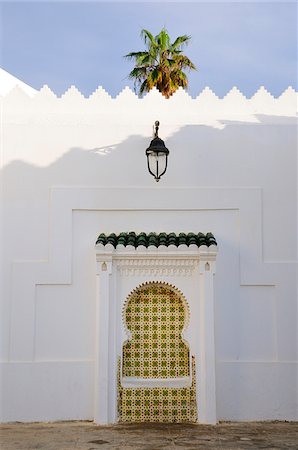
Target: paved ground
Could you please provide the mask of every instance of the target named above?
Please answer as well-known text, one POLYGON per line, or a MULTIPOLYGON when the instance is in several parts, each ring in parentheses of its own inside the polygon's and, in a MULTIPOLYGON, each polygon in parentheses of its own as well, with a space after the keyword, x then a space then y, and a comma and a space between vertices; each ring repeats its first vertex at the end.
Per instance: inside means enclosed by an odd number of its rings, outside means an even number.
POLYGON ((298 423, 273 422, 227 423, 222 423, 216 426, 171 424, 135 424, 100 427, 95 425, 91 422, 57 422, 59 423, 6 424, 0 425, 0 450, 102 450, 109 449, 117 450, 150 450, 169 449, 174 450, 191 449, 244 449, 268 449, 272 450, 279 449, 298 449, 298 423))

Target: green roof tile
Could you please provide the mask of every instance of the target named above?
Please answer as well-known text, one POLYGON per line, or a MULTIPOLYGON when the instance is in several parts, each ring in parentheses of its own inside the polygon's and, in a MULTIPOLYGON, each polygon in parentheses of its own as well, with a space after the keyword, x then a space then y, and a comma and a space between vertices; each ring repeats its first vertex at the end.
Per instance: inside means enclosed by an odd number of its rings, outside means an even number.
POLYGON ((178 247, 180 245, 195 245, 198 247, 205 245, 209 247, 211 245, 217 245, 216 240, 212 233, 209 232, 205 234, 201 233, 196 234, 192 232, 187 234, 182 232, 177 235, 173 232, 169 233, 162 232, 158 234, 153 232, 149 233, 142 232, 138 234, 134 232, 122 232, 117 235, 113 233, 106 235, 102 232, 98 237, 96 243, 105 245, 108 243, 112 245, 116 248, 118 244, 126 246, 129 245, 136 247, 141 246, 147 247, 152 246, 158 247, 162 245, 166 246, 173 245, 178 247))

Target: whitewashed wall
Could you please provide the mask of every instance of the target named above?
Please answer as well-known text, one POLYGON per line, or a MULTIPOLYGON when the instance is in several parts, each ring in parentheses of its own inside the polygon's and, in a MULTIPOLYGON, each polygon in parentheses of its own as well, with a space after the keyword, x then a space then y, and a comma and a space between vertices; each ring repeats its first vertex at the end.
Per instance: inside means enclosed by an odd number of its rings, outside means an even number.
POLYGON ((73 87, 59 99, 45 86, 32 99, 17 87, 2 99, 1 220, 2 235, 1 324, 1 421, 30 421, 68 419, 90 419, 94 417, 95 283, 95 239, 100 232, 139 231, 212 231, 217 238, 219 249, 215 282, 217 408, 219 420, 298 419, 297 390, 297 131, 296 125, 297 95, 290 87, 276 100, 263 87, 249 100, 235 88, 221 100, 207 88, 194 100, 181 90, 168 101, 154 90, 141 101, 127 88, 114 100, 100 87, 89 99, 85 98, 73 87), (160 134, 170 151, 168 171, 158 185, 147 172, 144 152, 151 140, 152 126, 155 120, 160 120, 160 134))

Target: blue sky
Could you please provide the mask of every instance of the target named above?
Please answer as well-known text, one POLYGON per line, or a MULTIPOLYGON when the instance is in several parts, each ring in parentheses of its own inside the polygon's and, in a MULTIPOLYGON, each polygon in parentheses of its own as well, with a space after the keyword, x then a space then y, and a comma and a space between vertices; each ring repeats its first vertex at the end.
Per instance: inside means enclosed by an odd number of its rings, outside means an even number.
POLYGON ((289 85, 296 87, 297 79, 296 45, 297 22, 297 2, 276 1, 220 2, 139 2, 105 2, 93 0, 89 2, 65 1, 14 2, 1 1, 1 67, 37 89, 46 83, 59 96, 71 85, 76 85, 84 95, 89 96, 100 84, 114 97, 127 85, 134 86, 127 76, 133 65, 122 57, 127 53, 145 48, 139 34, 145 28, 156 34, 165 26, 173 40, 180 34, 192 35, 192 40, 185 52, 198 67, 198 71, 189 75, 189 93, 195 98, 205 86, 211 87, 217 95, 224 96, 235 84, 245 95, 250 96, 263 84, 276 97, 289 85))

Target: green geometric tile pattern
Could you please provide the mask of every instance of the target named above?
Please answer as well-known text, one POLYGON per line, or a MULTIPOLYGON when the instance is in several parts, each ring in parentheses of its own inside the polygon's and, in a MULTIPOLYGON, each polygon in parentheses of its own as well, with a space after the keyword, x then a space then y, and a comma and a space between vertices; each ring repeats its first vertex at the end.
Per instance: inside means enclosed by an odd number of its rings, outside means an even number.
POLYGON ((192 383, 191 387, 185 388, 122 388, 120 381, 120 359, 119 357, 118 376, 118 413, 120 422, 159 422, 170 423, 197 422, 196 385, 195 357, 192 357, 192 383))
POLYGON ((123 346, 122 376, 130 377, 153 378, 170 378, 185 377, 190 375, 189 360, 189 347, 183 340, 181 334, 188 316, 188 311, 182 298, 182 294, 177 290, 166 283, 153 282, 142 285, 129 296, 124 312, 124 320, 128 329, 131 333, 131 338, 123 346))

